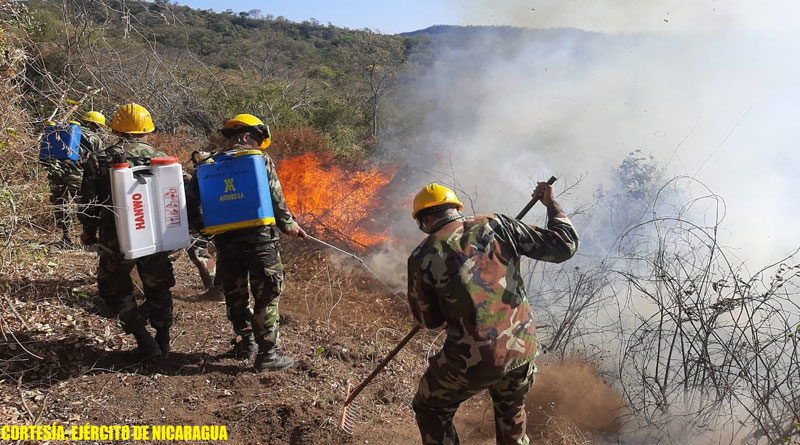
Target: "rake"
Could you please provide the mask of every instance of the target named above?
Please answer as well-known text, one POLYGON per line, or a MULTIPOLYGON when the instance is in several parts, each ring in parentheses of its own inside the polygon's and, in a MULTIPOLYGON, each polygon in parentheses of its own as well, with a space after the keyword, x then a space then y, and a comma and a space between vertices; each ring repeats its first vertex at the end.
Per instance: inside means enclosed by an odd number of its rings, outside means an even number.
MULTIPOLYGON (((340 426, 343 431, 350 435, 354 435, 354 430, 357 413, 353 401, 360 393, 386 366, 405 346, 417 333, 421 329, 421 325, 416 325, 409 332, 397 345, 359 385, 353 388, 351 383, 348 379, 347 393, 343 408, 342 417, 340 426)), ((538 198, 532 198, 515 218, 520 221, 534 205, 538 202, 538 198)), ((551 185, 558 179, 553 176, 546 182, 551 185)))
POLYGON ((353 389, 352 384, 348 380, 347 396, 344 405, 341 424, 341 428, 347 433, 351 435, 354 433, 354 426, 356 418, 356 412, 352 404, 353 401, 358 395, 375 377, 416 334, 421 329, 421 325, 416 325, 411 330, 383 360, 379 364, 365 380, 353 389))

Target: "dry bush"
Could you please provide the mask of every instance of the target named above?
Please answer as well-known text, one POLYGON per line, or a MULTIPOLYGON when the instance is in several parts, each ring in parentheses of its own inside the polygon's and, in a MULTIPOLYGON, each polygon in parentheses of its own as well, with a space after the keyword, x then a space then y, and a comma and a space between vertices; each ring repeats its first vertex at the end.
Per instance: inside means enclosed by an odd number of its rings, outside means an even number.
POLYGON ((170 156, 177 157, 181 162, 185 164, 189 162, 193 151, 198 150, 206 150, 208 145, 205 139, 190 132, 188 128, 181 128, 174 133, 153 133, 148 138, 148 143, 154 147, 170 156))
MULTIPOLYGON (((92 108, 112 112, 118 105, 130 102, 140 103, 152 113, 160 130, 176 131, 186 124, 198 129, 212 128, 221 118, 223 98, 227 96, 226 88, 209 68, 190 52, 159 49, 156 35, 131 12, 132 8, 124 3, 68 0, 60 3, 55 10, 41 20, 53 20, 56 15, 63 25, 48 30, 54 35, 48 37, 36 36, 30 46, 40 55, 34 62, 32 82, 43 83, 35 88, 32 97, 40 104, 32 104, 43 111, 59 102, 55 99, 60 95, 78 100, 87 91, 91 97, 92 108)), ((180 28, 181 24, 174 22, 173 26, 180 28)), ((161 14, 164 20, 169 20, 166 15, 161 14)))
POLYGON ((23 107, 24 96, 21 89, 30 55, 24 50, 26 41, 25 34, 19 31, 23 25, 22 21, 26 12, 24 6, 17 3, 0 4, 0 271, 5 275, 25 241, 20 238, 26 228, 47 223, 51 212, 46 204, 46 182, 43 175, 38 174, 36 140, 29 118, 23 107))
POLYGON ((326 152, 330 151, 329 139, 312 127, 297 127, 299 128, 272 129, 272 143, 269 151, 277 158, 280 158, 310 151, 321 152, 326 152))
POLYGON ((546 313, 549 324, 541 324, 545 345, 558 354, 581 348, 617 361, 613 382, 620 388, 629 412, 621 436, 636 436, 633 443, 682 442, 690 438, 703 444, 701 437, 722 430, 744 443, 774 443, 792 439, 800 433, 799 395, 800 371, 800 328, 800 265, 796 253, 753 273, 717 239, 725 212, 724 200, 695 179, 681 176, 668 180, 650 174, 655 171, 632 156, 621 166, 620 194, 598 201, 602 208, 613 210, 617 223, 596 213, 583 233, 583 259, 573 271, 543 272, 535 293, 544 297, 539 313, 546 313), (603 253, 599 241, 615 236, 611 255, 603 253))

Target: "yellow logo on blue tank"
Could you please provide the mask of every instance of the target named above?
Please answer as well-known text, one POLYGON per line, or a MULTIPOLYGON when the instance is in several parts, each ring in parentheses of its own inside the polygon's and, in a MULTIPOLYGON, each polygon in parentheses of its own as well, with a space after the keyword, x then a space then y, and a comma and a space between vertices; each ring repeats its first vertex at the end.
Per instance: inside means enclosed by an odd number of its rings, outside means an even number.
POLYGON ((226 194, 229 192, 237 192, 233 182, 235 178, 226 178, 228 179, 223 179, 225 186, 224 194, 219 197, 220 202, 243 199, 245 195, 242 193, 236 193, 226 194))
POLYGON ((197 168, 197 175, 203 211, 204 232, 210 234, 219 234, 242 229, 276 224, 265 160, 262 151, 254 150, 252 151, 239 151, 233 154, 225 153, 214 158, 214 162, 200 164, 197 168))
POLYGON ((233 192, 237 191, 233 183, 234 179, 235 178, 227 178, 229 179, 224 179, 225 187, 224 193, 233 192))

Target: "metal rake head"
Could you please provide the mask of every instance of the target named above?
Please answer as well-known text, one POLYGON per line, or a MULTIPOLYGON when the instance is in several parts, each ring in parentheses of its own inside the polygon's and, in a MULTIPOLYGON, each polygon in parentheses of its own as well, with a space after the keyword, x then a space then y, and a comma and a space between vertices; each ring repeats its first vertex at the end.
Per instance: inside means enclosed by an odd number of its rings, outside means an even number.
POLYGON ((358 395, 394 357, 414 336, 421 328, 421 325, 415 325, 410 331, 379 364, 357 387, 353 388, 350 381, 348 379, 347 392, 343 409, 341 427, 345 432, 351 435, 353 434, 356 417, 356 409, 354 401, 358 395))
POLYGON ((348 380, 347 390, 345 398, 345 403, 343 407, 342 417, 340 427, 343 431, 352 436, 354 432, 355 423, 357 419, 357 409, 353 400, 347 401, 350 399, 352 388, 352 383, 348 380))

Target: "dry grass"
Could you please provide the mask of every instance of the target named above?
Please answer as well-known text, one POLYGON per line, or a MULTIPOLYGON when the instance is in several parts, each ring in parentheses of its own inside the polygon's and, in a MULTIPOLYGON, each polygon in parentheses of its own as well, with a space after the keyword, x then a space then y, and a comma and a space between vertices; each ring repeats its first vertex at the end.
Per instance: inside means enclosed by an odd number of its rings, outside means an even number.
POLYGON ((148 136, 148 143, 157 149, 171 156, 175 156, 185 165, 189 164, 192 152, 196 150, 204 151, 209 150, 209 144, 206 138, 197 135, 193 133, 187 128, 182 128, 174 133, 154 133, 148 136))

